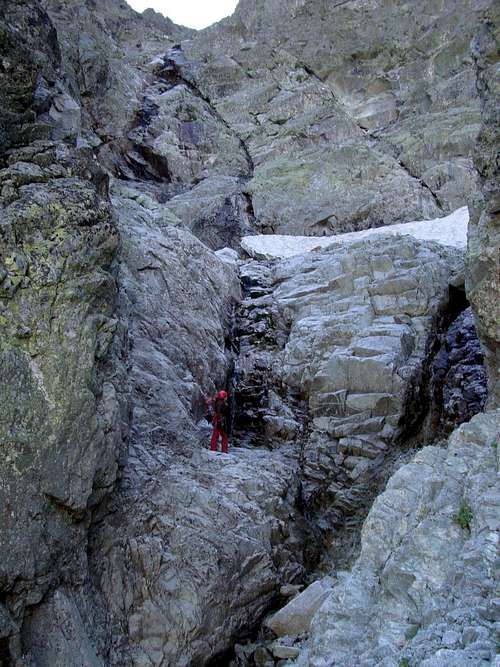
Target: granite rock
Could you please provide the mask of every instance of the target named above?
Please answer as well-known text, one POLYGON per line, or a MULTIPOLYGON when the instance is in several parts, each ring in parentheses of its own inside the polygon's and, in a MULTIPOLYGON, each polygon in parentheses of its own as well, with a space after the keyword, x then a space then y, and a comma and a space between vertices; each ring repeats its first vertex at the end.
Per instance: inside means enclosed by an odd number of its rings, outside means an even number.
POLYGON ((295 664, 311 667, 324 667, 336 665, 400 665, 405 658, 410 664, 432 665, 487 664, 495 659, 494 626, 499 619, 494 599, 495 577, 494 571, 498 545, 498 450, 493 445, 499 440, 499 410, 475 416, 451 435, 446 448, 427 447, 420 451, 409 464, 400 468, 374 503, 363 527, 360 554, 351 571, 342 574, 329 597, 313 619, 310 641, 295 664))
POLYGON ((498 297, 500 290, 500 203, 498 153, 500 138, 499 102, 500 88, 498 45, 499 41, 499 10, 496 6, 485 15, 484 20, 473 41, 472 48, 477 70, 477 86, 482 106, 482 124, 475 154, 475 164, 481 179, 481 193, 471 200, 472 216, 468 247, 468 274, 467 287, 470 300, 478 322, 478 332, 484 347, 489 376, 489 392, 491 405, 496 406, 500 396, 499 356, 500 352, 500 301, 498 297))
MULTIPOLYGON (((0 467, 0 661, 16 667, 66 665, 190 665, 225 660, 232 645, 255 628, 284 591, 301 584, 322 553, 322 568, 338 567, 341 552, 351 557, 357 549, 334 542, 343 533, 356 542, 362 518, 387 473, 387 461, 410 436, 418 439, 435 342, 453 289, 462 286, 461 252, 408 238, 358 242, 279 262, 238 262, 240 236, 272 231, 319 237, 422 219, 437 219, 474 199, 468 286, 490 376, 490 403, 494 406, 498 342, 495 317, 497 58, 495 42, 498 23, 491 0, 458 0, 450 6, 425 0, 410 21, 408 3, 385 0, 350 2, 241 0, 234 16, 198 34, 149 11, 140 16, 119 0, 37 0, 27 3, 4 1, 0 29, 0 442, 6 449, 0 467), (238 407, 230 455, 208 453, 209 426, 203 419, 205 396, 226 385, 237 398, 238 407), (244 299, 235 319, 242 281, 244 299), (471 153, 479 133, 474 167, 471 153)), ((447 598, 439 609, 439 624, 423 619, 423 647, 412 644, 413 657, 433 665, 465 657, 490 660, 493 607, 489 590, 488 532, 495 498, 473 481, 460 521, 468 521, 486 556, 473 545, 462 560, 474 583, 470 610, 447 598)), ((467 467, 490 485, 482 449, 472 462, 460 449, 455 462, 434 448, 422 455, 449 467, 450 516, 459 515, 457 479, 468 493, 467 467)), ((386 575, 391 594, 373 588, 381 623, 386 602, 407 574, 397 557, 386 575)), ((467 432, 475 454, 491 417, 486 414, 452 436, 451 451, 467 432)), ((236 648, 237 660, 272 661, 270 650, 257 642, 252 649, 236 648)), ((443 471, 437 468, 418 487, 438 493, 443 471)), ((418 566, 427 542, 417 525, 414 558, 418 566)), ((388 532, 405 521, 399 505, 388 532)), ((461 555, 435 541, 437 563, 444 552, 461 555)), ((399 643, 401 615, 396 617, 393 635, 399 643)), ((379 650, 367 645, 368 665, 379 650)))

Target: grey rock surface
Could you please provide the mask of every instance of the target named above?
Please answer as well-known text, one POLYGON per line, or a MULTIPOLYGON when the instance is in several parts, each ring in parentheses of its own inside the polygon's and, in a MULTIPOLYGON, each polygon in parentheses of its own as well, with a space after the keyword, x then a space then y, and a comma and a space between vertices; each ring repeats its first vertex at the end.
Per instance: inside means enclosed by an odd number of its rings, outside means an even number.
POLYGON ((88 0, 78 3, 67 0, 42 0, 38 3, 45 9, 57 33, 57 39, 61 56, 61 67, 71 92, 82 111, 83 127, 83 138, 96 146, 112 145, 123 140, 129 127, 131 120, 141 107, 141 92, 151 76, 152 62, 156 57, 179 40, 190 36, 194 31, 176 25, 158 14, 147 12, 141 15, 132 10, 126 3, 113 0, 103 0, 97 4, 88 0))
POLYGON ((95 630, 91 631, 92 624, 96 619, 82 617, 82 600, 76 598, 74 593, 69 589, 59 588, 32 613, 28 613, 23 629, 23 635, 25 651, 24 658, 27 664, 56 665, 70 665, 74 667, 104 667, 106 663, 102 659, 97 652, 95 638, 95 630))
POLYGON ((291 646, 285 645, 276 641, 272 646, 272 650, 273 656, 279 659, 285 659, 294 658, 298 656, 300 652, 298 648, 291 646))
POLYGON ((446 448, 426 447, 392 477, 385 490, 376 500, 363 527, 360 556, 351 571, 342 573, 330 596, 313 619, 310 642, 296 663, 305 667, 324 667, 336 665, 383 666, 396 667, 405 659, 412 665, 490 665, 495 657, 495 625, 498 621, 495 593, 499 527, 498 450, 500 415, 498 410, 476 416, 453 433, 446 448))
POLYGON ((129 186, 113 183, 112 200, 120 214, 118 224, 122 240, 120 282, 123 286, 122 312, 131 323, 130 379, 132 392, 131 440, 128 458, 124 464, 121 484, 92 534, 92 566, 112 621, 113 646, 108 659, 113 664, 156 665, 165 664, 180 665, 201 664, 225 650, 235 634, 257 622, 281 584, 301 578, 303 571, 301 548, 305 523, 295 508, 298 485, 295 463, 254 451, 232 450, 228 456, 207 451, 208 437, 198 422, 203 416, 204 397, 225 386, 230 359, 224 343, 234 300, 240 296, 235 264, 222 261, 186 230, 163 226, 161 218, 129 186))
POLYGON ((480 124, 480 110, 475 89, 475 72, 468 46, 484 10, 492 4, 488 1, 455 3, 452 10, 432 1, 421 3, 418 14, 410 16, 409 4, 386 2, 271 2, 242 0, 233 16, 182 44, 187 59, 186 76, 190 76, 247 145, 255 170, 247 189, 260 225, 275 233, 321 235, 428 217, 457 208, 478 185, 471 155, 480 124))
POLYGON ((486 15, 472 45, 477 71, 477 86, 482 106, 482 125, 475 154, 475 164, 481 179, 481 195, 471 201, 472 215, 468 249, 468 275, 467 288, 470 300, 478 321, 478 332, 484 346, 489 378, 489 392, 491 405, 496 406, 500 398, 500 300, 498 296, 500 292, 500 202, 498 152, 500 141, 500 122, 499 111, 500 85, 499 62, 499 10, 496 4, 486 15))
POLYGON ((453 322, 443 336, 441 346, 434 359, 431 371, 431 391, 432 401, 430 418, 434 427, 449 433, 458 425, 469 420, 475 414, 483 410, 487 396, 487 376, 482 352, 475 325, 475 321, 471 309, 467 308, 453 322))
POLYGON ((165 664, 180 665, 203 664, 225 651, 239 633, 256 624, 275 597, 280 584, 303 577, 301 550, 304 539, 300 526, 303 521, 296 510, 297 476, 294 468, 275 455, 245 450, 234 450, 225 456, 202 449, 190 457, 163 449, 157 453, 164 469, 158 470, 159 463, 139 464, 138 452, 133 448, 130 469, 126 473, 126 487, 109 507, 111 518, 96 532, 94 547, 96 572, 112 618, 115 646, 110 658, 112 664, 156 665, 165 664), (117 534, 116 526, 127 526, 117 534), (129 516, 135 510, 133 521, 129 516))
POLYGON ((366 508, 376 492, 379 477, 387 456, 391 456, 399 444, 417 434, 426 414, 428 399, 425 379, 439 322, 448 308, 450 291, 464 283, 463 258, 454 249, 401 236, 396 243, 389 238, 336 246, 269 264, 251 261, 240 268, 245 292, 238 315, 239 355, 235 365, 237 411, 234 431, 241 437, 270 448, 301 447, 302 503, 327 541, 334 540, 327 554, 330 561, 340 557, 337 532, 342 526, 358 531, 366 508))
MULTIPOLYGON (((409 239, 353 245, 275 264, 236 261, 241 236, 272 231, 325 235, 441 215, 460 206, 482 186, 470 242, 469 289, 490 372, 490 401, 496 399, 496 165, 497 21, 492 10, 469 57, 469 43, 490 0, 458 0, 450 6, 425 0, 410 21, 408 3, 379 0, 331 2, 242 0, 233 17, 197 35, 150 11, 140 16, 119 0, 36 0, 26 3, 4 0, 0 28, 0 507, 0 662, 15 667, 199 665, 228 659, 227 650, 251 631, 291 587, 300 585, 322 551, 326 568, 356 548, 341 543, 339 525, 354 540, 390 454, 418 428, 431 360, 427 342, 434 340, 450 287, 464 281, 461 254, 409 239), (204 396, 231 384, 232 368, 239 408, 233 442, 242 446, 225 456, 206 451, 210 427, 203 421, 204 396), (484 121, 476 156, 477 177, 471 159, 482 112, 484 121), (245 300, 233 319, 242 281, 245 300)), ((476 574, 490 563, 472 544, 471 561, 462 559, 485 598, 472 617, 448 617, 449 597, 438 610, 447 620, 411 654, 429 664, 491 655, 491 607, 488 577, 476 574)), ((495 502, 471 481, 469 504, 483 540, 495 502)), ((271 645, 255 643, 251 650, 238 643, 236 663, 273 664, 271 645)), ((482 466, 480 454, 471 464, 461 450, 445 486, 453 497, 464 467, 482 466)), ((490 427, 477 416, 469 431, 478 443, 490 427)), ((417 531, 416 564, 427 535, 417 531)), ((295 637, 280 650, 296 653, 295 637)), ((385 589, 374 603, 384 613, 385 589)), ((490 485, 490 472, 481 467, 479 477, 490 485)), ((429 478, 434 493, 437 467, 429 478)))
POLYGON ((58 585, 82 583, 85 577, 87 533, 91 511, 114 484, 125 429, 121 419, 124 402, 124 372, 120 365, 124 329, 116 317, 117 291, 113 262, 118 243, 114 216, 107 194, 107 178, 88 149, 59 141, 59 129, 69 130, 77 104, 59 76, 60 54, 55 31, 46 13, 35 3, 29 7, 7 1, 3 6, 5 23, 2 29, 2 148, 0 176, 0 441, 2 448, 0 464, 0 602, 2 659, 20 661, 20 633, 26 609, 33 606, 58 585))
MULTIPOLYGON (((297 635, 308 630, 313 616, 331 592, 331 582, 328 580, 317 580, 308 586, 306 589, 296 596, 287 604, 265 621, 265 625, 269 628, 279 637, 290 635, 297 635)), ((280 658, 297 657, 293 655, 279 655, 273 650, 274 654, 280 658)))

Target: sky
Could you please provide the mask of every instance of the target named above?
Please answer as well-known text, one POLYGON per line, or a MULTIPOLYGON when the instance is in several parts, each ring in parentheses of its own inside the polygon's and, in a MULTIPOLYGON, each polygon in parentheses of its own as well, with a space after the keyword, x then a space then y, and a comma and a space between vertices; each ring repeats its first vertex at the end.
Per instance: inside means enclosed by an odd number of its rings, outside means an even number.
POLYGON ((148 8, 152 8, 168 17, 176 23, 193 28, 200 29, 208 26, 233 13, 237 4, 237 0, 127 0, 129 5, 133 7, 136 11, 141 12, 148 8))

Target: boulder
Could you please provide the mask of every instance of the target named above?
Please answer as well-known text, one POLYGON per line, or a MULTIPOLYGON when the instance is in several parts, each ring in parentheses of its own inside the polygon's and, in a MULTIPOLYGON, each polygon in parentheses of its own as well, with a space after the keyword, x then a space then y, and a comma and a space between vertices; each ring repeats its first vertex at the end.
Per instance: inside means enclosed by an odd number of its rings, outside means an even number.
MULTIPOLYGON (((325 580, 318 580, 312 583, 277 612, 265 621, 265 625, 273 631, 277 636, 296 635, 308 631, 313 616, 331 592, 331 581, 327 579, 325 580)), ((277 655, 276 651, 282 653, 291 647, 284 647, 278 643, 274 643, 272 649, 275 656, 283 658, 294 657, 296 655, 277 655)))
POLYGON ((299 648, 293 646, 289 646, 278 642, 274 642, 271 646, 271 650, 274 657, 280 659, 292 659, 297 657, 300 652, 299 648))
POLYGON ((284 597, 293 597, 299 593, 302 589, 304 587, 300 585, 286 584, 287 585, 283 585, 280 589, 280 594, 284 597))

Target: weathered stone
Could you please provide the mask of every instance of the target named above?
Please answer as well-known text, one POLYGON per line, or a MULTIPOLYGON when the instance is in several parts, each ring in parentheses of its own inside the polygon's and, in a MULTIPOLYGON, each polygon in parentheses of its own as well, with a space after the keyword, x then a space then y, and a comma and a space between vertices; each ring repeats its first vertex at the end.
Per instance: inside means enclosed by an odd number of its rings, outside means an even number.
POLYGON ((322 235, 426 217, 464 205, 466 196, 475 190, 477 179, 472 163, 472 152, 480 121, 479 107, 474 90, 475 75, 468 45, 487 1, 474 5, 465 0, 451 14, 445 14, 430 1, 421 7, 418 18, 409 19, 405 3, 379 2, 358 7, 349 2, 332 5, 323 1, 298 5, 291 0, 280 3, 253 2, 242 1, 233 16, 183 45, 192 78, 246 143, 255 167, 253 179, 248 184, 256 215, 269 231, 313 235, 322 235), (441 41, 434 39, 440 25, 441 41))
POLYGON ((284 596, 285 597, 293 597, 297 594, 299 593, 302 588, 303 587, 299 585, 287 584, 280 588, 280 595, 284 596))
POLYGON ((299 648, 293 646, 289 646, 282 644, 278 642, 274 642, 271 646, 271 650, 275 658, 281 659, 285 659, 296 658, 300 652, 299 648))
POLYGON ((471 201, 472 209, 471 228, 468 244, 468 270, 467 291, 476 317, 479 336, 484 346, 489 378, 489 393, 491 405, 496 406, 500 398, 500 301, 498 297, 500 291, 500 185, 498 155, 498 147, 500 143, 500 129, 499 102, 500 94, 499 55, 499 8, 495 5, 486 14, 472 44, 472 48, 478 73, 477 85, 482 107, 482 125, 475 154, 475 164, 481 180, 481 196, 477 196, 471 201))
POLYGON ((266 667, 270 662, 274 663, 272 656, 268 650, 262 646, 257 647, 252 656, 256 667, 266 667))
POLYGON ((120 418, 125 405, 126 375, 120 359, 123 349, 123 327, 116 321, 117 293, 113 262, 118 243, 114 217, 107 193, 107 179, 90 151, 59 142, 58 128, 71 133, 64 110, 72 105, 59 77, 60 54, 54 25, 37 3, 30 7, 7 1, 3 8, 5 22, 0 33, 1 59, 10 58, 16 77, 2 66, 3 117, 24 125, 24 130, 10 132, 0 140, 3 148, 10 145, 9 154, 1 153, 3 190, 0 199, 0 376, 0 441, 4 450, 0 462, 0 502, 4 509, 0 518, 0 577, 2 613, 11 620, 1 635, 10 637, 6 660, 20 660, 19 634, 27 607, 35 606, 63 580, 80 586, 85 578, 87 533, 91 511, 114 484, 126 429, 120 418), (47 135, 42 142, 36 135, 37 113, 45 113, 35 89, 41 77, 54 88, 59 87, 61 116, 47 119, 47 135), (30 142, 30 126, 37 138, 30 142))
MULTIPOLYGON (((265 621, 265 625, 271 629, 278 636, 295 635, 308 630, 313 616, 331 591, 331 582, 328 580, 318 580, 311 584, 276 613, 265 621)), ((282 646, 275 642, 272 649, 275 656, 281 658, 296 657, 293 655, 277 655, 276 649, 282 646)))
MULTIPOLYGON (((463 282, 463 260, 455 250, 402 237, 396 247, 390 239, 357 242, 292 257, 269 265, 269 271, 262 273, 262 264, 251 260, 240 269, 249 294, 241 304, 237 328, 246 333, 239 341, 239 357, 236 364, 236 396, 238 406, 235 425, 239 437, 274 448, 294 438, 302 443, 302 497, 305 509, 327 536, 334 534, 331 528, 343 526, 346 516, 362 514, 373 496, 386 455, 400 440, 416 433, 425 415, 428 399, 421 381, 428 358, 429 342, 448 303, 449 286, 463 282), (376 298, 388 293, 390 297, 383 309, 376 298), (308 412, 315 419, 310 426, 308 412), (276 387, 280 395, 276 401, 276 387)), ((328 558, 336 558, 333 545, 328 558)))
MULTIPOLYGON (((461 206, 478 185, 470 154, 479 129, 481 97, 485 122, 475 159, 485 194, 472 223, 470 288, 489 367, 495 368, 495 222, 496 20, 492 9, 469 58, 469 42, 491 0, 459 0, 451 6, 426 0, 410 18, 408 3, 382 0, 343 3, 243 0, 232 18, 197 35, 148 10, 142 17, 117 0, 33 0, 29 3, 3 2, 0 32, 0 385, 0 438, 7 448, 1 464, 0 599, 0 662, 15 665, 186 665, 216 662, 278 602, 283 585, 298 585, 328 539, 324 568, 354 549, 359 526, 399 441, 416 432, 424 406, 437 319, 448 300, 448 286, 462 283, 460 255, 428 242, 391 238, 323 250, 290 262, 238 264, 240 236, 271 230, 319 236, 441 216, 461 206), (232 364, 239 414, 229 456, 205 452, 210 430, 203 418, 205 395, 231 383, 232 364), (237 268, 245 293, 235 326, 232 314, 239 294, 237 268)), ((439 622, 408 618, 402 601, 379 658, 392 666, 392 637, 414 632, 411 657, 425 661, 491 660, 491 625, 498 611, 484 585, 484 556, 473 548, 462 566, 484 595, 476 606, 457 589, 457 605, 428 610, 439 622)), ((381 575, 381 606, 410 575, 396 557, 381 575)), ((235 664, 273 661, 259 642, 236 650, 235 664)), ((472 513, 493 516, 494 494, 480 496, 477 483, 470 492, 482 501, 472 513)), ((443 460, 444 470, 456 479, 475 464, 443 460)), ((416 570, 434 527, 415 546, 416 570)), ((430 502, 438 504, 441 481, 433 478, 430 502)), ((430 549, 440 567, 447 545, 430 549)), ((401 525, 401 507, 396 501, 392 526, 401 525)), ((358 664, 373 664, 370 646, 358 664)), ((450 241, 460 247, 462 232, 450 241)), ((449 536, 441 518, 435 524, 449 536)))
POLYGON ((474 317, 469 307, 452 324, 444 336, 444 340, 432 364, 431 390, 432 401, 430 418, 434 427, 449 433, 455 426, 468 420, 475 414, 483 409, 487 394, 487 377, 483 362, 483 357, 476 331, 474 317))
POLYGON ((78 667, 104 667, 104 663, 98 655, 92 641, 87 634, 88 629, 82 619, 77 605, 69 593, 59 589, 32 617, 28 617, 23 632, 30 646, 28 658, 31 662, 47 665, 63 664, 78 667))
POLYGON ((498 504, 500 499, 495 481, 498 455, 497 448, 492 446, 499 438, 499 410, 476 416, 453 433, 446 449, 426 447, 407 465, 400 468, 374 503, 363 528, 360 555, 352 570, 337 583, 311 624, 311 640, 299 659, 297 664, 310 667, 344 664, 385 664, 384 659, 398 665, 405 656, 411 664, 478 664, 492 659, 494 654, 493 617, 480 615, 485 599, 491 599, 495 585, 494 565, 498 543, 498 504), (485 634, 484 646, 478 647, 474 642, 476 636, 471 627, 485 634), (464 634, 466 626, 468 640, 458 648, 449 650, 464 634))
POLYGON ((206 660, 224 651, 231 638, 258 620, 282 584, 302 577, 304 560, 299 546, 305 523, 293 506, 299 489, 294 466, 278 455, 271 458, 263 452, 231 449, 228 456, 205 451, 208 440, 198 422, 203 415, 205 397, 226 384, 230 358, 224 342, 233 303, 239 294, 235 262, 225 263, 186 230, 162 225, 157 207, 147 209, 131 189, 116 181, 112 187, 112 200, 119 212, 118 226, 122 238, 120 280, 122 285, 121 316, 129 320, 132 345, 129 360, 133 407, 129 456, 122 469, 122 484, 103 511, 103 519, 93 533, 91 564, 113 623, 115 662, 142 664, 157 661, 162 654, 169 663, 186 665, 206 660), (221 581, 219 567, 228 575, 221 581), (121 580, 119 592, 114 584, 121 580))

